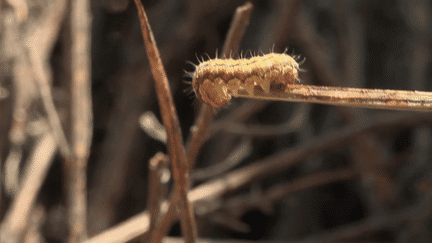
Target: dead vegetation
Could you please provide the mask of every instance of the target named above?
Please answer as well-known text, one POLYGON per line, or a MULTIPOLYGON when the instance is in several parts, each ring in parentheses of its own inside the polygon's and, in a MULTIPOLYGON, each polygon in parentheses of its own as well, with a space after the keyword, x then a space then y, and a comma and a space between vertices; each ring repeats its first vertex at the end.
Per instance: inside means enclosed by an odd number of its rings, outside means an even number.
POLYGON ((432 115, 410 111, 393 111, 235 98, 226 108, 217 111, 187 98, 184 71, 194 71, 187 63, 206 53, 213 58, 219 49, 219 56, 234 54, 242 50, 273 50, 280 53, 287 47, 306 58, 300 78, 305 85, 431 91, 431 5, 426 0, 389 2, 377 1, 251 1, 224 1, 176 0, 144 1, 145 13, 138 0, 87 1, 83 0, 9 0, 2 2, 0 12, 0 46, 1 50, 0 103, 1 209, 0 242, 159 242, 167 235, 163 242, 244 242, 248 240, 271 242, 428 242, 431 237, 432 173, 429 165, 432 115))

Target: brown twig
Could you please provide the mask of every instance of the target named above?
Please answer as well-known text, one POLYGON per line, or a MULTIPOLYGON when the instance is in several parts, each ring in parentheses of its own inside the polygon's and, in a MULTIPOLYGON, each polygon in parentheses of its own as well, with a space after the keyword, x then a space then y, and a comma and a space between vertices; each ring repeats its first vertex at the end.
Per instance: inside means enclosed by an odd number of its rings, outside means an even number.
POLYGON ((233 54, 237 53, 247 27, 249 24, 250 17, 253 9, 253 4, 247 1, 245 4, 237 8, 232 20, 231 25, 228 31, 222 50, 222 56, 227 56, 231 53, 233 54))
POLYGON ((90 61, 90 38, 91 34, 90 3, 88 0, 77 0, 71 2, 70 29, 70 35, 72 39, 71 46, 71 121, 72 130, 71 140, 73 155, 65 161, 67 184, 67 191, 69 236, 68 243, 78 243, 83 241, 87 236, 87 162, 90 152, 93 125, 92 116, 91 88, 90 61))
POLYGON ((156 243, 161 242, 162 238, 166 235, 166 233, 174 220, 178 218, 178 214, 176 211, 175 203, 174 203, 178 195, 174 192, 171 197, 170 203, 168 209, 164 215, 163 214, 162 220, 159 220, 155 226, 153 232, 150 232, 150 234, 148 242, 152 243, 156 243))
POLYGON ((349 88, 323 86, 303 85, 299 85, 291 85, 285 93, 281 94, 258 92, 252 95, 250 95, 245 92, 240 92, 235 96, 239 97, 269 100, 275 100, 297 102, 316 103, 341 106, 373 108, 380 109, 406 110, 413 111, 432 111, 432 92, 412 91, 373 89, 349 88))
POLYGON ((178 194, 179 199, 171 202, 178 203, 180 211, 182 231, 186 242, 195 242, 196 236, 196 228, 193 210, 187 198, 188 182, 189 171, 182 139, 181 130, 173 100, 164 68, 146 15, 140 0, 134 0, 137 7, 146 49, 155 83, 159 103, 161 110, 163 120, 167 133, 167 144, 172 166, 172 171, 175 184, 176 195, 178 194))
MULTIPOLYGON (((159 151, 154 157, 150 159, 149 165, 148 186, 149 188, 148 193, 147 208, 150 212, 150 221, 149 232, 153 231, 161 215, 161 204, 164 199, 165 193, 164 187, 162 184, 161 176, 162 177, 164 172, 163 170, 168 167, 169 160, 168 156, 159 151)), ((143 237, 142 242, 149 242, 147 237, 143 237)))

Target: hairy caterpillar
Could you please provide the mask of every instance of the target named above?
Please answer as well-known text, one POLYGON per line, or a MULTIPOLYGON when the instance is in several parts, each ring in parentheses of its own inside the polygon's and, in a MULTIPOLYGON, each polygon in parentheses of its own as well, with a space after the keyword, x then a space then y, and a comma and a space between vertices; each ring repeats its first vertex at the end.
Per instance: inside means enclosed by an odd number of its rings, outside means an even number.
POLYGON ((279 54, 275 53, 271 53, 263 56, 256 56, 249 59, 213 59, 202 62, 196 66, 196 70, 192 75, 192 87, 195 93, 196 97, 206 104, 216 108, 223 108, 228 104, 232 96, 236 96, 239 90, 245 90, 250 96, 258 89, 266 93, 284 93, 287 88, 298 80, 299 63, 290 55, 283 53, 279 54))

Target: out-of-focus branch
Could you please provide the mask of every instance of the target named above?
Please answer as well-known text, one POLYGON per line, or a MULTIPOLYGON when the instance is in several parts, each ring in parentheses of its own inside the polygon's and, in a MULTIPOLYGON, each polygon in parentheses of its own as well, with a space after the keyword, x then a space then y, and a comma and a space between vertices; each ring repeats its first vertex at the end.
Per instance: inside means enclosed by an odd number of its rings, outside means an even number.
POLYGON ((35 79, 39 89, 45 110, 55 138, 59 145, 60 152, 65 159, 69 159, 71 155, 71 148, 68 142, 57 111, 54 102, 52 94, 52 77, 51 70, 48 64, 51 52, 54 46, 59 30, 61 22, 57 20, 62 18, 66 8, 66 0, 59 0, 52 4, 51 8, 46 11, 50 13, 44 21, 43 28, 37 26, 35 31, 29 37, 26 44, 29 49, 29 57, 35 79))
POLYGON ((250 138, 246 138, 235 148, 233 150, 230 154, 225 160, 211 166, 204 168, 194 170, 191 176, 193 180, 197 180, 202 181, 221 175, 237 165, 245 158, 251 154, 252 150, 252 142, 250 138))
POLYGON ((27 226, 28 220, 36 198, 53 160, 54 155, 57 149, 57 144, 51 132, 47 132, 43 137, 38 140, 27 165, 24 172, 22 185, 20 190, 7 213, 0 227, 0 241, 14 243, 20 242, 23 236, 23 233, 27 226))
MULTIPOLYGON (((161 216, 161 204, 164 199, 166 195, 166 186, 162 185, 169 180, 168 169, 169 160, 168 156, 161 152, 158 152, 155 156, 150 159, 149 164, 148 186, 149 188, 147 204, 147 208, 150 212, 150 221, 149 232, 152 232, 161 216)), ((142 239, 142 242, 149 242, 146 234, 142 239)))
POLYGON ((70 28, 71 46, 71 119, 71 142, 73 155, 65 161, 65 166, 68 208, 69 243, 81 243, 87 236, 87 162, 90 152, 93 124, 91 93, 90 54, 91 21, 90 12, 90 2, 87 0, 75 0, 71 2, 70 28))

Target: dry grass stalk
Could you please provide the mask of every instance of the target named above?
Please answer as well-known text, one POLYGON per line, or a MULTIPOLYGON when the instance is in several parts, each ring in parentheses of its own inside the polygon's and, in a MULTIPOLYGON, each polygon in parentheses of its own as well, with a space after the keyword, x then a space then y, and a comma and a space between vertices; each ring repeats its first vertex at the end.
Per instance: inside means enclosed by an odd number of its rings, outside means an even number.
POLYGON ((173 197, 172 203, 177 205, 180 212, 181 225, 183 234, 186 242, 190 243, 195 242, 197 235, 195 221, 193 210, 187 198, 189 170, 181 134, 180 126, 167 78, 154 37, 152 32, 145 12, 140 0, 135 0, 138 12, 147 53, 154 79, 164 125, 167 132, 167 144, 172 168, 173 178, 175 182, 175 193, 178 197, 173 197))
POLYGON ((295 84, 288 87, 286 91, 281 94, 273 93, 255 92, 252 96, 245 92, 235 95, 238 97, 269 100, 273 100, 297 102, 317 103, 324 104, 341 106, 358 107, 398 110, 425 111, 429 112, 432 111, 432 92, 394 90, 372 89, 349 88, 322 86, 304 85, 295 84))

